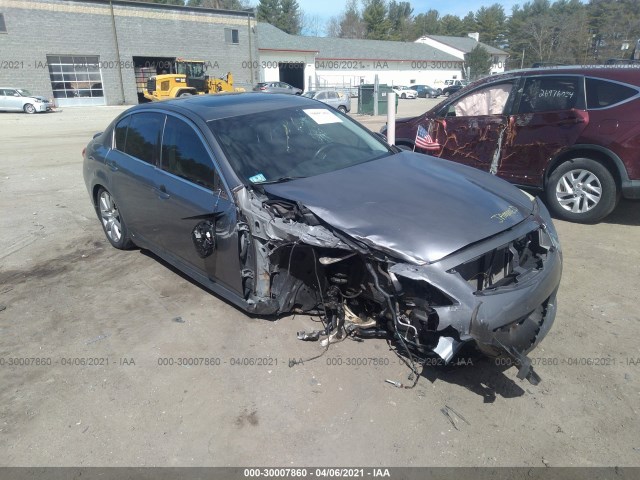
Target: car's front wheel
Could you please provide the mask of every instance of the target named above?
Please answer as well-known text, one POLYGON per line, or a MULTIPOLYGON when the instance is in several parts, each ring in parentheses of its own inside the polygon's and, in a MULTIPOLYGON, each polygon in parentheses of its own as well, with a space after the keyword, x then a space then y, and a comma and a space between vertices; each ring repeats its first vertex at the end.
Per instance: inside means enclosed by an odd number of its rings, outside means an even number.
POLYGON ((545 192, 548 205, 557 218, 579 223, 594 223, 601 220, 612 212, 619 200, 620 192, 610 171, 600 162, 586 158, 575 158, 562 163, 551 173, 545 192))
POLYGON ((105 234, 111 245, 118 249, 131 249, 134 245, 130 238, 129 233, 116 204, 109 191, 101 187, 96 196, 99 217, 105 234))
POLYGON ((404 94, 401 94, 401 98, 404 99, 406 99, 406 94, 402 93, 404 94))
POLYGON ((337 108, 341 113, 346 114, 347 112, 347 110, 345 106, 341 105, 337 108))
POLYGON ((23 108, 25 112, 25 113, 32 114, 36 113, 36 109, 33 104, 26 103, 23 108))

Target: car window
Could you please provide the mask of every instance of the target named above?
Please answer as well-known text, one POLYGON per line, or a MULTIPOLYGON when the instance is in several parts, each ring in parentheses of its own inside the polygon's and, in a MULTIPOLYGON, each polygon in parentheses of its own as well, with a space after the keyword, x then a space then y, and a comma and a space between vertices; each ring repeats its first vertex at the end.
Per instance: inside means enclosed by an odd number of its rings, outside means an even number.
POLYGON ((339 97, 337 93, 338 92, 327 92, 328 98, 331 99, 338 99, 339 97))
POLYGON ((115 140, 115 148, 120 151, 124 152, 126 143, 127 131, 131 117, 130 115, 120 120, 116 125, 114 138, 115 140))
POLYGON ((166 171, 204 187, 213 190, 215 186, 215 170, 211 156, 193 127, 178 118, 171 116, 167 116, 162 141, 162 157, 161 168, 166 171))
POLYGON ((320 92, 316 97, 317 100, 322 100, 327 99, 327 93, 325 92, 320 92))
POLYGON ((587 108, 591 109, 604 108, 614 105, 630 98, 640 93, 636 88, 604 80, 591 78, 586 78, 586 85, 587 108))
POLYGON ((465 117, 470 116, 501 115, 504 113, 505 107, 510 94, 513 88, 513 81, 491 85, 474 91, 452 104, 447 112, 447 116, 465 117))
POLYGON ((391 154, 388 146, 358 124, 338 115, 329 107, 323 107, 319 106, 286 108, 222 119, 208 122, 231 166, 238 176, 247 183, 262 183, 277 180, 282 177, 309 177, 370 161, 391 154))
POLYGON ((148 163, 153 164, 157 164, 157 147, 164 119, 163 115, 156 113, 138 113, 132 115, 128 129, 124 152, 130 155, 148 163))
POLYGON ((526 79, 518 110, 518 113, 527 113, 562 110, 567 110, 575 107, 577 103, 579 95, 579 87, 580 77, 569 77, 548 76, 544 77, 531 77, 526 79))

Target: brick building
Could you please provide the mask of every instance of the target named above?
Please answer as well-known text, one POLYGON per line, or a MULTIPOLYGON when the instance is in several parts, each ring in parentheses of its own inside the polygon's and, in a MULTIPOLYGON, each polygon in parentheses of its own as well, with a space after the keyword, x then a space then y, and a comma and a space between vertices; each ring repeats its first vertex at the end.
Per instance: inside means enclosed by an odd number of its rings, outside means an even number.
POLYGON ((254 12, 250 11, 229 11, 113 0, 1 0, 0 8, 0 86, 24 87, 33 93, 53 97, 60 106, 138 104, 140 89, 139 80, 141 69, 162 73, 176 57, 205 61, 208 67, 207 74, 218 77, 232 71, 236 86, 249 87, 258 80, 258 72, 252 68, 257 58, 254 12))

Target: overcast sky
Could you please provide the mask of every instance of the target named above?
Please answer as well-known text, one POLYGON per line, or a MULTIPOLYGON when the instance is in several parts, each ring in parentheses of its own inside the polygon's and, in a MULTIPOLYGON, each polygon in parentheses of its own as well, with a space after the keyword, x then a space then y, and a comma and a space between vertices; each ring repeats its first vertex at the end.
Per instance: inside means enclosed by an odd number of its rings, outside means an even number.
MULTIPOLYGON (((452 14, 463 17, 470 11, 476 12, 482 6, 489 6, 498 3, 503 6, 506 14, 509 16, 513 5, 526 3, 525 1, 515 0, 439 0, 435 1, 431 0, 409 0, 413 7, 414 11, 414 15, 425 12, 432 9, 439 11, 440 15, 452 14)), ((344 10, 345 0, 297 0, 303 12, 308 15, 318 15, 322 21, 327 21, 330 17, 338 15, 344 10)))

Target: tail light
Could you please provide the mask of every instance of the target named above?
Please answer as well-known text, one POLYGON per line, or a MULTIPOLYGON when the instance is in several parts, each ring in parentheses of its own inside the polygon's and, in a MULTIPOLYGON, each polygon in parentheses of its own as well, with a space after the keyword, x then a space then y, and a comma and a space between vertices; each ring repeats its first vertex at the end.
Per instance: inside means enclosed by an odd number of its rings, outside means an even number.
POLYGON ((267 89, 267 88, 266 86, 262 86, 258 88, 263 91, 267 89))
POLYGON ((82 156, 84 159, 86 151, 86 147, 85 146, 82 150, 82 156))

